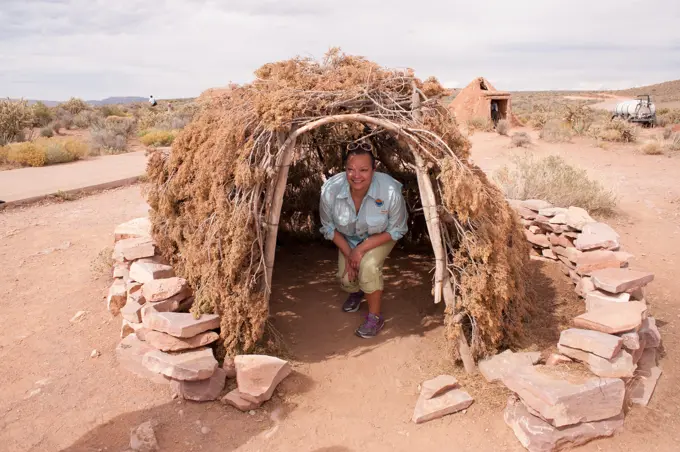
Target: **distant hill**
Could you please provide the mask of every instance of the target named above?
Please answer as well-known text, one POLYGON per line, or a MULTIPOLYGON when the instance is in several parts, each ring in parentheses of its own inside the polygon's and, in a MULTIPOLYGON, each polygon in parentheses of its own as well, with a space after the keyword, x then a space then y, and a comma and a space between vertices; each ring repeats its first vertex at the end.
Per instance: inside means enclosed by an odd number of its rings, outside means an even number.
MULTIPOLYGON (((89 105, 97 106, 115 104, 123 104, 139 102, 143 102, 147 101, 147 97, 127 96, 121 97, 110 97, 100 100, 90 100, 86 101, 89 105)), ((65 101, 38 100, 32 99, 27 99, 29 106, 39 101, 43 103, 49 107, 54 107, 65 101)))
POLYGON ((673 81, 669 81, 657 84, 628 89, 624 90, 614 91, 615 94, 625 96, 635 96, 645 94, 650 94, 656 103, 662 103, 676 102, 680 101, 680 80, 673 81))

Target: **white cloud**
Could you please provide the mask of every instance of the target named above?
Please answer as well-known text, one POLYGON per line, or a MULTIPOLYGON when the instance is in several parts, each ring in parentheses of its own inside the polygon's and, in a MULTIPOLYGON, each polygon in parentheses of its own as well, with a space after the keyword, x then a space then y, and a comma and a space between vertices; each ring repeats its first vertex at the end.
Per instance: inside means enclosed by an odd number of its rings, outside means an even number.
POLYGON ((321 57, 330 46, 340 46, 347 52, 363 55, 386 66, 414 68, 423 77, 434 75, 449 85, 465 86, 473 78, 483 74, 498 88, 511 90, 615 88, 652 83, 675 78, 680 74, 680 29, 676 26, 680 11, 680 3, 675 0, 638 1, 614 0, 573 0, 564 3, 535 0, 456 2, 441 0, 347 0, 343 2, 314 0, 165 0, 152 2, 136 0, 0 0, 0 96, 60 99, 76 96, 93 99, 114 95, 155 95, 160 98, 196 95, 206 88, 251 80, 253 71, 264 63, 297 55, 321 57))

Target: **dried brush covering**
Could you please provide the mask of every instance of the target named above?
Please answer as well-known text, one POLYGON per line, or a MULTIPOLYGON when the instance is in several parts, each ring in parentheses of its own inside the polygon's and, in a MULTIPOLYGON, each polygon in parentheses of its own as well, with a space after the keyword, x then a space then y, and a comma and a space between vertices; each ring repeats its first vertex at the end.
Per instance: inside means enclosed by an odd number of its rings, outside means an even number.
POLYGON ((403 182, 411 217, 423 219, 415 168, 418 161, 425 163, 434 189, 446 262, 455 292, 455 302, 447 306, 447 337, 455 340, 461 322, 476 358, 511 344, 522 334, 522 322, 533 300, 525 286, 529 250, 516 219, 501 194, 476 167, 468 163, 469 144, 438 99, 445 91, 434 78, 422 82, 409 71, 388 70, 360 57, 348 56, 333 48, 322 62, 297 59, 263 65, 256 73, 257 79, 251 84, 213 91, 200 99, 202 107, 194 119, 174 140, 171 155, 153 154, 149 166, 149 199, 154 236, 162 251, 197 291, 193 312, 214 312, 221 315, 222 353, 234 354, 252 350, 265 333, 269 294, 265 261, 268 224, 277 173, 289 144, 295 142, 278 230, 318 234, 319 189, 326 178, 342 170, 342 153, 349 142, 368 140, 376 151, 381 168, 403 182), (412 112, 414 85, 422 102, 417 115, 412 112))

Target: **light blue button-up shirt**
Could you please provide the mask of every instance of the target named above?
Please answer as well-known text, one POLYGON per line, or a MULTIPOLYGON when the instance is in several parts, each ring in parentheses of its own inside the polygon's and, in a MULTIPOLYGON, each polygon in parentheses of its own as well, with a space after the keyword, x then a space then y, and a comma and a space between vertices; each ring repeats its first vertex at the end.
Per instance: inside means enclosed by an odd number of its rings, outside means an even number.
POLYGON ((336 230, 346 238, 351 248, 355 247, 369 236, 387 231, 395 242, 404 236, 407 231, 407 221, 408 215, 405 203, 401 190, 402 184, 385 173, 375 172, 370 186, 366 196, 362 202, 358 214, 350 194, 350 188, 345 171, 328 179, 322 186, 320 203, 321 231, 326 239, 332 240, 336 230))

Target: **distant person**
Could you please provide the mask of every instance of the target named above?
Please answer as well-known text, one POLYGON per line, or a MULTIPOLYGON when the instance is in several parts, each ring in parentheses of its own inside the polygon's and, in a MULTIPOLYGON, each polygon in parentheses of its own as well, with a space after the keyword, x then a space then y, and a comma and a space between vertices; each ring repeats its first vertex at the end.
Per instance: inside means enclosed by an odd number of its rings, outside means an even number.
POLYGON ((149 98, 149 102, 152 107, 153 107, 157 106, 157 103, 153 95, 150 95, 149 98))
POLYGON ((495 128, 499 120, 499 116, 498 105, 496 101, 492 100, 491 103, 491 118, 495 128))
POLYGON ((168 101, 167 110, 169 111, 173 111, 173 105, 169 102, 168 101))

